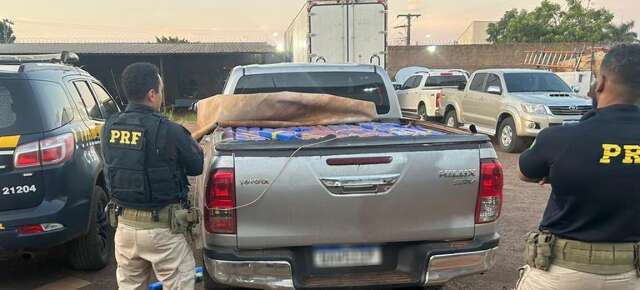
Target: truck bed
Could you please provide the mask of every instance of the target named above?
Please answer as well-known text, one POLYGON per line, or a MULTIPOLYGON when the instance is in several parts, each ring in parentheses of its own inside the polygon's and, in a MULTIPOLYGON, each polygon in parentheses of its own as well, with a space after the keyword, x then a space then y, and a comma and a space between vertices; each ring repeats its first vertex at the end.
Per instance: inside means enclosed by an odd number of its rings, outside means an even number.
MULTIPOLYGON (((465 170, 471 172, 479 172, 479 151, 483 148, 491 148, 487 137, 475 135, 425 122, 411 122, 423 127, 439 131, 445 134, 425 136, 394 136, 359 138, 355 137, 337 139, 297 151, 302 146, 318 142, 318 140, 229 142, 220 142, 210 149, 218 162, 213 162, 211 171, 226 167, 220 164, 233 164, 237 205, 242 207, 237 210, 237 223, 236 244, 239 249, 254 249, 345 244, 375 244, 392 242, 470 240, 474 235, 474 217, 478 188, 476 175, 452 180, 442 175, 443 170, 465 170), (270 185, 268 192, 263 191, 270 185)), ((222 140, 221 132, 213 139, 222 140)), ((409 120, 401 120, 401 124, 407 124, 409 120)))

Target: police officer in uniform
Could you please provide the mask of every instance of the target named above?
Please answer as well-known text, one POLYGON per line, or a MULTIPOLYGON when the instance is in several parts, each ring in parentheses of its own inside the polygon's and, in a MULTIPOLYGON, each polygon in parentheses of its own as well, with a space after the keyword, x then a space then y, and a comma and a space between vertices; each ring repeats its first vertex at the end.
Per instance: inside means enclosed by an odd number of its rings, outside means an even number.
POLYGON ((640 45, 619 45, 611 49, 604 59, 597 85, 597 112, 577 125, 552 127, 541 132, 534 145, 520 157, 521 178, 529 182, 550 183, 553 189, 540 226, 540 231, 528 234, 525 250, 526 265, 522 270, 517 289, 523 290, 538 289, 582 289, 640 289, 639 269, 640 215, 640 110, 637 105, 640 101, 640 45))
POLYGON ((129 103, 125 112, 112 116, 104 125, 102 144, 108 188, 113 200, 108 209, 111 222, 117 221, 117 229, 115 237, 115 250, 117 265, 117 279, 120 290, 145 290, 152 269, 166 290, 194 289, 195 280, 194 273, 195 263, 192 251, 185 237, 185 225, 195 220, 186 218, 190 212, 188 208, 188 186, 187 175, 194 176, 203 173, 203 151, 185 128, 168 120, 159 113, 163 99, 163 83, 156 66, 148 63, 136 63, 127 67, 122 74, 122 85, 129 103))

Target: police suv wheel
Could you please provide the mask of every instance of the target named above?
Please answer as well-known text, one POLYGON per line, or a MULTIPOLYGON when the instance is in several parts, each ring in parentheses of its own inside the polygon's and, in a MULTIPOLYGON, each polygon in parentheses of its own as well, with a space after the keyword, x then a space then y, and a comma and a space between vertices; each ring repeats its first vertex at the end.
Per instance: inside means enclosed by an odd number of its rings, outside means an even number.
POLYGON ((108 202, 108 197, 103 188, 95 185, 93 195, 95 200, 90 213, 90 223, 89 230, 86 235, 80 237, 68 244, 68 261, 71 267, 77 270, 99 270, 107 266, 112 256, 113 244, 113 229, 109 224, 108 219, 104 210, 108 202))
POLYGON ((499 145, 498 147, 503 151, 509 153, 520 153, 524 151, 527 147, 528 142, 530 138, 522 137, 518 136, 517 133, 515 123, 512 118, 507 118, 501 123, 496 137, 499 145))

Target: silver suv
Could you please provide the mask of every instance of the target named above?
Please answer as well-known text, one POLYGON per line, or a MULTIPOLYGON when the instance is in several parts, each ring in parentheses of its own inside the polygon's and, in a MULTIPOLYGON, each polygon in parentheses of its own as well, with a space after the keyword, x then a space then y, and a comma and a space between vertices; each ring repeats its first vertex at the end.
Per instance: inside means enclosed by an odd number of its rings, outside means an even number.
POLYGON ((444 122, 450 126, 459 126, 466 125, 480 132, 496 137, 500 148, 504 151, 513 153, 522 151, 527 148, 542 129, 552 126, 559 126, 578 122, 582 115, 592 109, 591 101, 582 97, 577 96, 569 86, 558 76, 551 72, 539 70, 513 69, 492 69, 475 71, 470 82, 464 88, 444 90, 441 107, 445 110, 444 122))

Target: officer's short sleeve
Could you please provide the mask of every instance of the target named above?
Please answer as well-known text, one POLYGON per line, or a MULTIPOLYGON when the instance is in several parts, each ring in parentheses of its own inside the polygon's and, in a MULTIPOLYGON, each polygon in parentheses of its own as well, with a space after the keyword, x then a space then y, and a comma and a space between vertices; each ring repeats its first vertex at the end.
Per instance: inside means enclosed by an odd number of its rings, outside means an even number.
POLYGON ((174 138, 178 155, 178 162, 185 170, 187 175, 192 176, 196 176, 202 173, 203 169, 204 155, 201 147, 191 136, 190 132, 185 128, 177 124, 173 123, 170 127, 170 135, 174 138))
POLYGON ((534 143, 528 150, 521 154, 519 161, 520 170, 524 176, 533 179, 541 179, 549 176, 550 168, 554 154, 559 149, 552 144, 557 143, 557 141, 554 136, 555 130, 551 129, 545 129, 539 134, 534 143))

